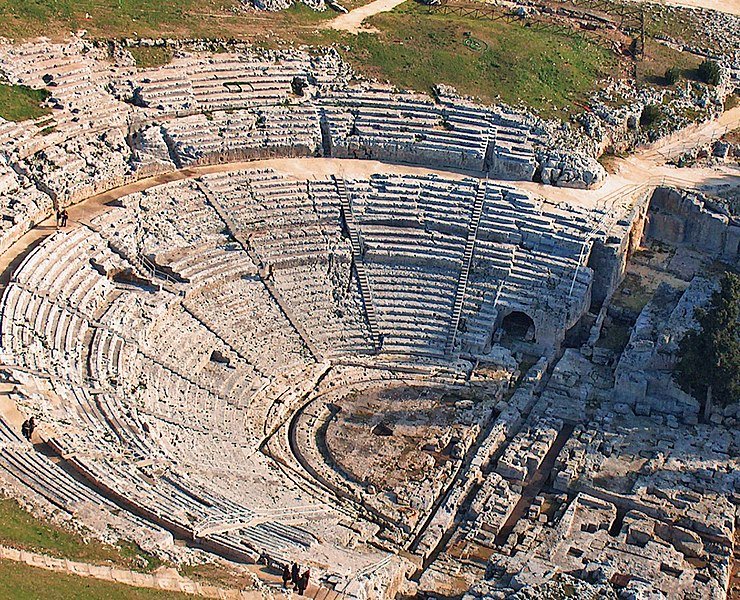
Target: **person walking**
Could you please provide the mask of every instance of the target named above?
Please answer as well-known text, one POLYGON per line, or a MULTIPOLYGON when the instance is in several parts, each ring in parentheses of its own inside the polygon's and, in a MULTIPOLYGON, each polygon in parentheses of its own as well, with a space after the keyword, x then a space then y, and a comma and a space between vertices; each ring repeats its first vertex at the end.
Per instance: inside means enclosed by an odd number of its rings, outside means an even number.
POLYGON ((287 586, 288 582, 292 579, 290 567, 286 564, 283 569, 282 573, 283 589, 287 589, 287 586))
POLYGON ((68 213, 66 209, 61 210, 61 227, 64 228, 67 226, 68 218, 68 213))
POLYGON ((298 564, 294 562, 291 567, 291 582, 295 585, 297 585, 299 580, 299 568, 298 564))

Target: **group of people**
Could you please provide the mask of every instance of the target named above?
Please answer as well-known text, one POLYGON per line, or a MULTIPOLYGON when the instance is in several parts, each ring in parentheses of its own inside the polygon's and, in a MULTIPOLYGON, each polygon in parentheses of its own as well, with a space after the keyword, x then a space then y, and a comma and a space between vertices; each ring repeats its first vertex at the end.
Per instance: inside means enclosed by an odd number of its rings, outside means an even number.
POLYGON ((310 569, 306 569, 303 574, 299 574, 300 569, 297 563, 294 562, 290 567, 286 564, 284 567, 282 575, 283 586, 286 590, 290 582, 299 595, 303 595, 308 587, 310 576, 310 569))
POLYGON ((30 418, 24 421, 22 425, 21 430, 23 437, 29 441, 31 441, 31 438, 36 426, 34 419, 34 417, 30 417, 30 418))
POLYGON ((67 226, 68 216, 69 216, 67 210, 63 208, 57 209, 56 214, 56 219, 57 227, 61 227, 63 228, 67 226))

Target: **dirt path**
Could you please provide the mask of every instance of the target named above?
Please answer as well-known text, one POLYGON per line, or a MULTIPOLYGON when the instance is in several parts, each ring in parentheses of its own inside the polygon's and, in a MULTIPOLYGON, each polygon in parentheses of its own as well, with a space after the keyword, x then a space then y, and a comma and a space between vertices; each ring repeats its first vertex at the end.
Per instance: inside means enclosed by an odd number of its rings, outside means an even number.
MULTIPOLYGON (((533 182, 489 180, 491 184, 516 187, 540 196, 554 203, 566 202, 584 207, 596 207, 631 186, 640 185, 663 178, 675 185, 687 187, 718 186, 737 183, 740 170, 736 167, 679 169, 665 164, 667 160, 689 148, 715 139, 723 133, 740 127, 740 106, 724 113, 718 119, 699 125, 691 126, 667 139, 638 150, 632 156, 614 161, 614 171, 600 188, 593 190, 580 190, 554 187, 533 182)), ((425 175, 434 174, 447 178, 460 179, 481 174, 452 171, 386 163, 370 160, 319 158, 286 158, 239 162, 192 167, 143 179, 93 196, 69 208, 70 225, 80 221, 84 222, 107 210, 110 203, 126 195, 170 182, 198 177, 205 174, 230 172, 239 170, 272 168, 286 175, 304 179, 336 175, 353 178, 366 178, 377 173, 425 175)), ((51 216, 25 234, 0 256, 0 289, 6 285, 13 271, 28 253, 57 229, 51 216)))
POLYGON ((389 11, 403 3, 406 0, 376 0, 363 6, 357 8, 328 22, 325 27, 337 30, 345 31, 356 34, 361 31, 372 31, 372 28, 367 27, 363 27, 362 23, 366 19, 372 16, 380 13, 389 11))
MULTIPOLYGON (((740 0, 653 0, 651 3, 682 7, 695 8, 700 8, 714 10, 740 16, 740 0)), ((631 0, 629 1, 644 3, 644 0, 631 0)))

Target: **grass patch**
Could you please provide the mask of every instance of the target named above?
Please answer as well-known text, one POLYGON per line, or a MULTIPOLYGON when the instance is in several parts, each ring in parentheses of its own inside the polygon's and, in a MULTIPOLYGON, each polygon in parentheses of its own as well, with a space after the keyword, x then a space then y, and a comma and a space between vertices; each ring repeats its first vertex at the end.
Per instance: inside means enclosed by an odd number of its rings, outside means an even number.
POLYGON ((250 574, 243 572, 237 572, 223 565, 212 563, 192 565, 184 565, 180 570, 181 574, 193 580, 230 589, 249 589, 253 584, 253 578, 250 574))
POLYGON ((139 69, 154 68, 162 66, 170 63, 173 57, 173 53, 170 48, 162 46, 151 47, 145 46, 128 48, 128 50, 133 57, 139 69))
POLYGON ((642 280, 639 275, 628 272, 614 297, 613 302, 616 306, 628 309, 638 315, 651 299, 653 295, 652 291, 648 289, 642 284, 642 280))
POLYGON ((17 600, 30 600, 53 599, 78 600, 183 600, 194 597, 188 594, 133 587, 79 576, 58 573, 6 560, 0 560, 0 586, 2 597, 17 600))
POLYGON ((13 85, 9 85, 0 83, 0 117, 9 121, 21 121, 29 119, 35 119, 50 113, 50 109, 41 106, 41 103, 51 95, 47 90, 41 89, 33 89, 27 86, 13 85))
POLYGON ((133 543, 125 542, 118 547, 108 545, 96 540, 85 541, 80 535, 36 518, 21 508, 15 500, 7 498, 0 498, 0 543, 7 546, 85 562, 98 563, 112 563, 125 568, 150 571, 162 565, 162 561, 144 552, 133 543))
POLYGON ((585 101, 597 81, 616 65, 617 59, 611 52, 590 42, 549 31, 538 31, 516 23, 492 22, 431 14, 422 6, 409 2, 394 11, 377 15, 367 23, 377 29, 377 34, 363 33, 341 40, 348 48, 346 57, 356 69, 368 76, 385 79, 402 88, 428 91, 436 82, 455 86, 463 94, 474 96, 485 102, 501 101, 515 105, 522 103, 537 110, 544 116, 567 116, 572 110, 581 111, 576 105, 585 101), (468 36, 484 42, 480 51, 471 49, 463 44, 468 36))
POLYGON ((645 45, 645 57, 636 64, 637 79, 638 83, 654 85, 666 85, 665 76, 667 70, 674 67, 679 70, 682 78, 687 79, 696 79, 696 70, 702 59, 692 54, 685 52, 681 52, 651 39, 647 39, 645 45))
POLYGON ((625 323, 616 321, 602 330, 601 334, 596 344, 597 347, 609 349, 618 352, 622 352, 629 341, 631 331, 631 327, 625 323))
POLYGON ((289 39, 293 39, 292 32, 303 30, 337 14, 330 10, 318 13, 300 3, 290 9, 273 13, 248 9, 238 0, 0 0, 0 35, 16 39, 30 38, 38 36, 63 37, 71 30, 86 29, 91 36, 103 38, 128 37, 232 38, 255 41, 277 32, 289 39))
POLYGON ((726 112, 740 105, 740 95, 734 93, 727 96, 725 100, 724 109, 726 112))

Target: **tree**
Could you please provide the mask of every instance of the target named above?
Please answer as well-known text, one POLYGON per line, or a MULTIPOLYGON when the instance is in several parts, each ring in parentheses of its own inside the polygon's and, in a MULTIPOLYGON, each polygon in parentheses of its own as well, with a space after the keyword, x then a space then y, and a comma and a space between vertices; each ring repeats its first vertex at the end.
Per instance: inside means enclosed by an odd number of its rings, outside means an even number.
POLYGON ((721 78, 721 68, 717 62, 709 60, 704 60, 698 68, 698 74, 700 79, 706 83, 712 85, 718 85, 721 78))
POLYGON ((740 276, 727 272, 722 277, 720 289, 714 293, 708 306, 704 309, 697 309, 695 315, 700 329, 688 333, 679 343, 679 359, 675 373, 676 381, 684 390, 703 402, 711 385, 713 402, 722 407, 740 400, 740 276))
POLYGON ((681 76, 681 71, 678 67, 674 66, 666 70, 664 77, 665 81, 667 85, 675 85, 679 80, 681 76))

